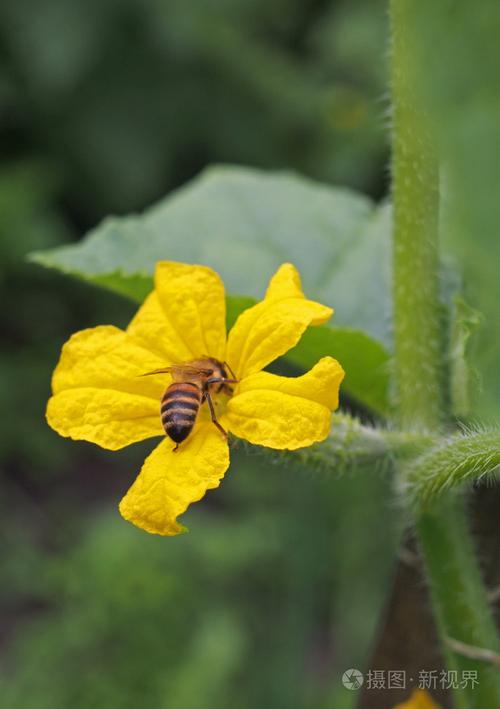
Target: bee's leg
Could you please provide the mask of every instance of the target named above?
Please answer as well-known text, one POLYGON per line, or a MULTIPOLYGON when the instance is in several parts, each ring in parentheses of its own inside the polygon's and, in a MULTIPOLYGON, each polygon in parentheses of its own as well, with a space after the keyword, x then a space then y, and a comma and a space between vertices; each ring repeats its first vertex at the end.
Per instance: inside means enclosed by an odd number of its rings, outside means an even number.
POLYGON ((173 447, 173 452, 176 452, 178 449, 180 444, 178 442, 174 448, 173 447))
POLYGON ((209 392, 207 390, 205 393, 206 402, 207 401, 209 406, 211 418, 212 421, 219 430, 224 436, 227 440, 228 434, 218 421, 216 415, 212 400, 209 392))

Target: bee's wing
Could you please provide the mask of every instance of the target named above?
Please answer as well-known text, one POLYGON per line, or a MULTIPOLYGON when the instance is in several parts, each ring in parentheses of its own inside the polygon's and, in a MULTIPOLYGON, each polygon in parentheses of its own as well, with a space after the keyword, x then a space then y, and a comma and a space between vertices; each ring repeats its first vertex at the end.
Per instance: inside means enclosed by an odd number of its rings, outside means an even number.
POLYGON ((174 379, 178 379, 201 378, 210 376, 213 370, 198 366, 194 363, 188 363, 186 364, 180 364, 172 365, 169 369, 174 379))

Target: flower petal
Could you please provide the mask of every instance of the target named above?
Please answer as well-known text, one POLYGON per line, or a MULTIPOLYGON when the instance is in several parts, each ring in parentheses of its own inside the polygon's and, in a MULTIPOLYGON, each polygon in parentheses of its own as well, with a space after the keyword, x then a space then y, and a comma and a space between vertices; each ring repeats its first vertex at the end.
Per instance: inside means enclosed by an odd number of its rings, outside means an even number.
POLYGON ((225 325, 225 307, 224 286, 218 274, 208 267, 164 261, 157 264, 155 276, 155 290, 144 302, 126 331, 165 359, 163 364, 178 363, 208 355, 220 359, 224 358, 226 336, 225 325))
POLYGON ((238 384, 233 399, 238 395, 259 390, 267 390, 278 391, 314 401, 328 408, 332 411, 338 408, 339 400, 339 387, 344 378, 345 373, 339 362, 330 356, 322 358, 307 372, 301 376, 295 377, 288 377, 275 375, 268 372, 260 372, 246 377, 238 384))
POLYGON ((47 407, 47 420, 50 426, 61 435, 77 440, 83 440, 94 443, 109 450, 116 450, 139 441, 164 434, 159 413, 159 403, 148 397, 128 394, 123 392, 92 388, 79 388, 62 392, 50 398, 47 407))
POLYGON ((170 376, 140 377, 146 372, 161 366, 163 361, 140 346, 118 328, 111 326, 102 326, 81 331, 72 336, 64 346, 52 380, 53 396, 49 401, 47 409, 47 419, 50 426, 60 434, 79 440, 87 440, 109 449, 117 449, 134 442, 163 433, 159 413, 159 401, 164 390, 170 381, 170 376))
POLYGON ((304 298, 302 290, 300 275, 297 269, 290 263, 284 263, 278 270, 271 279, 268 286, 265 297, 268 299, 280 299, 293 297, 304 298))
POLYGON ((229 448, 226 440, 211 422, 205 422, 200 424, 186 441, 181 446, 174 454, 172 441, 165 439, 147 458, 138 477, 120 503, 120 511, 123 517, 137 526, 149 532, 167 536, 176 535, 186 530, 176 520, 178 515, 182 514, 190 504, 201 499, 207 490, 218 486, 229 465, 229 448))
POLYGON ((333 310, 318 303, 306 299, 302 292, 299 273, 292 264, 283 264, 271 280, 264 300, 243 312, 238 318, 229 335, 226 359, 239 379, 262 369, 271 362, 295 346, 308 326, 322 324, 331 317, 333 310))
POLYGON ((331 410, 337 408, 339 387, 345 373, 338 362, 327 356, 318 362, 308 373, 296 378, 283 377, 264 372, 251 375, 243 379, 238 386, 233 397, 229 400, 223 422, 233 434, 252 443, 278 449, 294 449, 304 447, 325 439, 330 431, 331 410))
POLYGON ((435 702, 431 696, 426 690, 416 689, 412 693, 409 699, 403 703, 399 703, 393 707, 395 709, 439 709, 439 705, 435 702))
POLYGON ((150 397, 158 401, 166 385, 166 378, 142 377, 140 375, 162 366, 163 360, 137 343, 123 331, 113 326, 100 326, 76 332, 63 346, 61 356, 52 378, 53 394, 69 389, 81 387, 91 387, 112 389, 150 397))
POLYGON ((127 333, 143 346, 157 355, 161 360, 163 367, 173 363, 180 363, 194 358, 191 350, 176 331, 173 326, 166 318, 155 290, 145 300, 127 327, 127 333))

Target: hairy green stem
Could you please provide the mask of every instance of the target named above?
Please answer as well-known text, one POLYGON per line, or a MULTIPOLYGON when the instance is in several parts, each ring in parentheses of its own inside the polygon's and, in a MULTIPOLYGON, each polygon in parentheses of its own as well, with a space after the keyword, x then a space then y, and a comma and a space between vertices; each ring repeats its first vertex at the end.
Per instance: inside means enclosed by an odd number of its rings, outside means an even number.
POLYGON ((394 364, 395 391, 400 422, 403 428, 416 427, 433 429, 442 422, 444 410, 442 312, 439 300, 438 212, 439 201, 438 180, 438 167, 428 127, 421 112, 415 109, 409 30, 408 22, 414 0, 391 0, 392 36, 392 94, 393 98, 392 119, 393 124, 392 187, 394 210, 393 264, 394 268, 394 332, 396 356, 394 364))
POLYGON ((332 427, 329 437, 323 442, 314 446, 294 452, 294 458, 309 468, 342 471, 361 468, 367 465, 373 466, 378 464, 385 467, 396 459, 414 458, 435 440, 432 436, 419 433, 395 431, 363 425, 358 420, 346 415, 338 414, 333 417, 332 427))
MULTIPOLYGON (((361 469, 365 467, 385 469, 395 461, 413 460, 428 448, 437 444, 439 439, 431 435, 417 432, 406 432, 372 427, 363 424, 358 420, 346 414, 334 414, 330 434, 326 440, 313 446, 289 452, 281 451, 271 452, 268 448, 262 450, 268 460, 271 455, 276 462, 302 465, 310 470, 341 473, 361 469)), ((256 447, 248 444, 248 452, 255 453, 256 447)), ((239 445, 245 445, 242 441, 239 445)))
POLYGON ((417 528, 430 582, 430 590, 438 626, 443 642, 443 650, 449 669, 458 671, 460 679, 465 671, 477 672, 477 684, 454 691, 456 706, 465 709, 483 709, 500 706, 499 670, 493 663, 469 657, 464 652, 457 652, 457 645, 464 644, 498 653, 500 648, 495 627, 492 620, 487 596, 475 558, 475 552, 467 526, 463 499, 450 494, 441 498, 427 511, 420 514, 417 519, 417 528))
MULTIPOLYGON (((394 282, 395 383, 399 420, 406 427, 428 431, 439 429, 448 416, 444 382, 446 356, 444 351, 442 313, 439 297, 439 262, 438 239, 439 187, 437 161, 425 115, 418 105, 412 53, 412 16, 420 0, 390 0, 392 35, 393 160, 394 238, 393 260, 394 282)), ((443 647, 450 669, 473 669, 478 672, 479 685, 455 692, 456 704, 463 709, 483 709, 500 706, 500 685, 497 678, 486 664, 463 657, 447 643, 447 638, 484 648, 496 649, 496 633, 460 500, 449 494, 430 509, 416 511, 416 527, 429 581, 430 589, 443 647)))
POLYGON ((445 493, 459 487, 479 481, 489 481, 492 474, 500 468, 500 430, 466 432, 446 438, 436 447, 430 448, 407 467, 402 482, 403 492, 414 508, 423 510, 429 507, 432 502, 445 493))

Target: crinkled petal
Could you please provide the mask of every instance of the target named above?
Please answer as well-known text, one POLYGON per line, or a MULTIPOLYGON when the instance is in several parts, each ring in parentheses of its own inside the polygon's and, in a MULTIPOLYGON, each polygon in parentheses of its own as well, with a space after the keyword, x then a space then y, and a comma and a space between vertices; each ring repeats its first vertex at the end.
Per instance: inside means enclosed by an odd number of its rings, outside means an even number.
POLYGON ((116 450, 139 441, 164 434, 159 413, 159 402, 147 397, 112 390, 89 388, 79 388, 61 392, 50 399, 47 406, 47 420, 50 426, 61 435, 77 440, 83 440, 94 443, 109 450, 116 450))
POLYGON ((174 454, 173 449, 174 443, 166 438, 147 458, 138 477, 120 503, 120 511, 123 517, 137 526, 149 532, 167 536, 176 535, 186 530, 177 521, 177 517, 185 511, 190 504, 201 499, 207 490, 218 486, 229 465, 229 451, 227 441, 210 421, 199 424, 190 436, 174 454))
POLYGON ((308 326, 322 324, 331 317, 333 310, 318 303, 306 299, 302 292, 299 273, 292 264, 283 264, 271 280, 264 300, 243 312, 238 318, 229 335, 226 359, 238 378, 242 378, 260 370, 295 346, 308 326))
POLYGON ((140 341, 163 358, 166 364, 182 362, 208 355, 220 359, 224 358, 226 336, 225 325, 225 305, 224 286, 218 274, 208 267, 164 261, 157 264, 155 276, 155 290, 145 301, 128 327, 127 332, 140 341))
POLYGON ((154 290, 145 300, 128 326, 127 333, 145 347, 156 354, 162 360, 162 367, 174 363, 180 363, 194 358, 191 349, 167 319, 159 301, 158 294, 154 290))
POLYGON ((139 375, 162 366, 162 360, 136 343, 121 330, 112 326, 101 326, 81 331, 72 336, 63 347, 60 360, 55 370, 52 381, 53 395, 48 403, 47 418, 49 425, 60 434, 74 439, 90 441, 108 449, 118 449, 131 443, 162 434, 159 412, 159 402, 163 391, 171 380, 169 376, 143 377, 139 375))
POLYGON ((329 357, 324 357, 308 373, 296 378, 283 377, 264 372, 251 375, 243 379, 238 386, 233 397, 229 400, 223 422, 233 434, 252 443, 278 449, 294 449, 304 447, 325 439, 330 431, 331 411, 337 408, 339 387, 345 373, 337 361, 329 357))
POLYGON ((62 391, 82 387, 90 387, 110 389, 146 396, 158 400, 167 383, 171 381, 168 375, 161 377, 140 377, 145 373, 163 366, 163 360, 136 342, 123 331, 113 326, 99 326, 74 333, 63 346, 60 359, 54 372, 52 380, 53 393, 57 394, 62 391))

